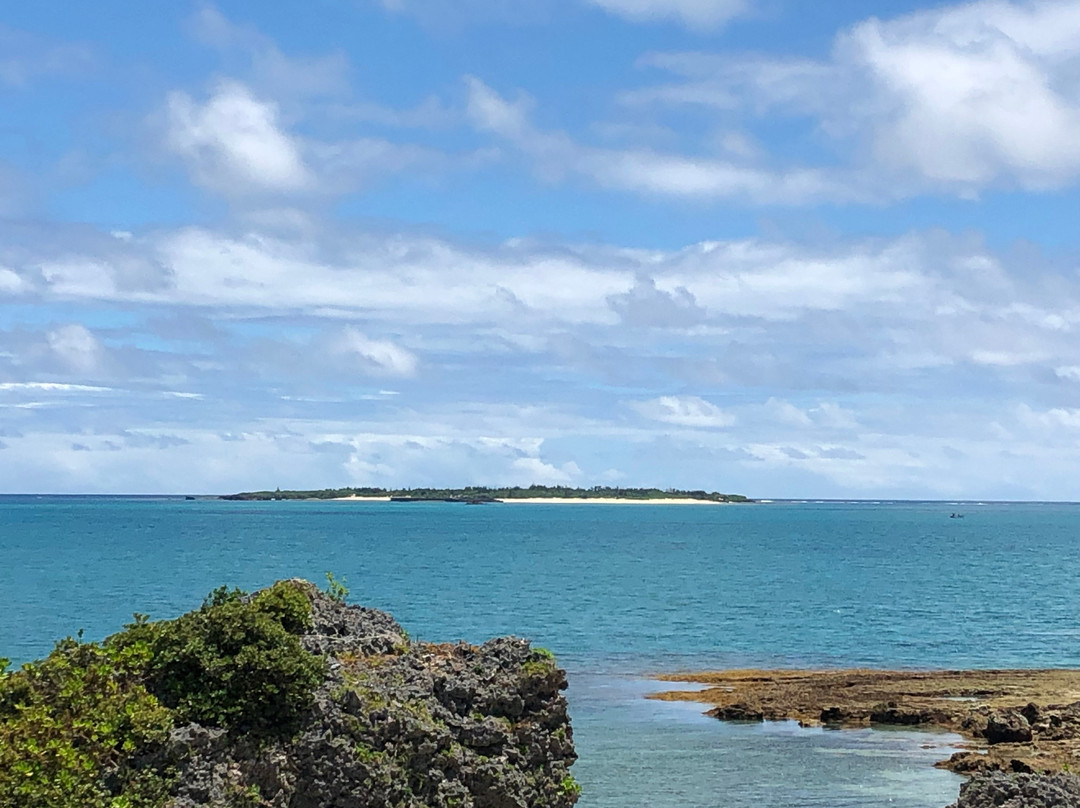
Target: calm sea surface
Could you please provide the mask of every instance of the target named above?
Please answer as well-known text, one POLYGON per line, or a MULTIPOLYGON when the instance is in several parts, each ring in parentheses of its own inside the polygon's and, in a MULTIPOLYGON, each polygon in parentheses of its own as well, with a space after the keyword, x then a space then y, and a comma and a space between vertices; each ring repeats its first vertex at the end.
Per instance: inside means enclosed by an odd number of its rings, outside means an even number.
POLYGON ((960 779, 929 767, 955 738, 907 732, 802 730, 790 724, 727 725, 701 716, 699 706, 648 702, 642 695, 658 687, 642 675, 654 671, 742 666, 1080 667, 1080 506, 1052 504, 792 503, 727 507, 345 503, 234 503, 167 499, 0 497, 0 655, 23 661, 46 654, 55 639, 83 629, 90 639, 116 631, 136 611, 167 618, 193 608, 218 584, 257 588, 279 578, 298 576, 321 582, 327 569, 347 578, 352 601, 388 610, 418 639, 480 641, 498 634, 520 634, 554 650, 571 675, 570 701, 580 759, 574 770, 585 790, 581 808, 662 808, 832 806, 931 808, 953 800, 960 779))

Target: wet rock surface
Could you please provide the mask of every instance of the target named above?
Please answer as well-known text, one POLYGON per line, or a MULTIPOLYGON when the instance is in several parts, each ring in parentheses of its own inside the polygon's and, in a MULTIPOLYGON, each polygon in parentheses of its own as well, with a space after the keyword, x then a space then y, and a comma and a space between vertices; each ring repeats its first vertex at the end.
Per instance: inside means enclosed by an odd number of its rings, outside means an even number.
POLYGON ((173 730, 164 755, 180 773, 170 808, 243 806, 273 808, 534 808, 571 808, 579 791, 568 770, 576 758, 565 698, 566 676, 547 652, 532 649, 525 639, 499 638, 480 645, 415 643, 388 614, 337 602, 309 584, 297 582, 311 597, 313 626, 301 640, 306 649, 325 658, 327 674, 296 734, 286 739, 234 738, 222 730, 190 725, 173 730))
POLYGON ((1080 808, 1080 778, 1067 772, 1080 770, 1080 670, 898 671, 852 670, 801 671, 795 670, 735 670, 661 677, 673 681, 704 683, 710 687, 701 691, 678 691, 656 694, 653 698, 700 702, 711 706, 707 714, 722 720, 795 720, 806 726, 855 727, 885 725, 953 731, 967 739, 966 748, 936 765, 971 777, 954 808, 1046 808, 1064 806, 1080 808))

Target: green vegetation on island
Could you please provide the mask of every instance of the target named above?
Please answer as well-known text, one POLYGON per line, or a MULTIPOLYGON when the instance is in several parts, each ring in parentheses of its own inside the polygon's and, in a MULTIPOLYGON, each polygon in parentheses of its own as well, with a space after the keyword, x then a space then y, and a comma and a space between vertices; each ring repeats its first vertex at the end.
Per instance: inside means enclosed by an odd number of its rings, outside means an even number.
POLYGON ((367 487, 312 490, 282 490, 245 492, 222 496, 223 501, 326 500, 349 498, 390 498, 396 501, 411 502, 434 501, 482 503, 516 499, 603 499, 648 500, 688 499, 720 503, 743 503, 753 501, 742 495, 694 490, 597 486, 586 488, 559 486, 532 485, 527 487, 494 487, 478 486, 459 488, 420 488, 390 489, 367 487))

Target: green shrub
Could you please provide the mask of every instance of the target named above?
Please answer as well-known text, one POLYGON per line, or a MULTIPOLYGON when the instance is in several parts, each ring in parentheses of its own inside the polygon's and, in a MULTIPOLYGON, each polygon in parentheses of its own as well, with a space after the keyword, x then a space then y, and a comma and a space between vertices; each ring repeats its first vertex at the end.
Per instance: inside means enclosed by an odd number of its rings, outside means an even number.
MULTIPOLYGON (((135 614, 135 622, 100 644, 64 639, 45 660, 8 672, 6 659, 0 659, 0 808, 160 808, 166 803, 175 774, 155 768, 152 760, 173 726, 193 721, 239 733, 288 734, 312 701, 323 674, 323 659, 304 651, 299 636, 311 626, 310 601, 300 586, 284 581, 253 595, 223 587, 211 593, 198 610, 171 621, 151 622, 146 615, 135 614)), ((251 804, 258 804, 258 794, 249 790, 242 795, 251 804)))
POLYGON ((105 642, 111 647, 123 648, 144 643, 150 652, 145 671, 148 689, 175 714, 178 723, 194 722, 245 733, 288 734, 295 728, 296 720, 310 705, 323 673, 323 660, 303 649, 298 636, 310 626, 310 600, 297 586, 283 581, 249 598, 217 589, 200 609, 173 620, 154 623, 138 621, 105 642))
POLYGON ((132 752, 148 753, 164 740, 173 724, 171 715, 142 684, 140 673, 149 655, 145 644, 136 643, 124 648, 108 648, 69 639, 60 643, 46 659, 10 674, 0 674, 0 808, 154 808, 164 803, 170 783, 169 774, 131 764, 132 752))
POLYGON ((350 591, 346 585, 347 579, 343 576, 340 580, 330 571, 326 571, 326 577, 327 583, 326 592, 332 599, 340 603, 344 603, 350 591))
POLYGON ((560 790, 564 795, 575 799, 581 796, 582 790, 581 785, 577 782, 573 776, 568 774, 560 784, 560 790))

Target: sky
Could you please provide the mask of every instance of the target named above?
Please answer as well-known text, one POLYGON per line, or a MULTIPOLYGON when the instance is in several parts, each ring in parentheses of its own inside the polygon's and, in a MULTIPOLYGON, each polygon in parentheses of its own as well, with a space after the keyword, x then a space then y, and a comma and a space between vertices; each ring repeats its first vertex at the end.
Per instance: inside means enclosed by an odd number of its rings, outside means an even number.
POLYGON ((891 0, 365 0, 171 2, 38 0, 0 11, 0 493, 222 493, 246 489, 561 484, 702 488, 762 498, 1080 499, 1080 0, 990 0, 953 4, 891 0))

